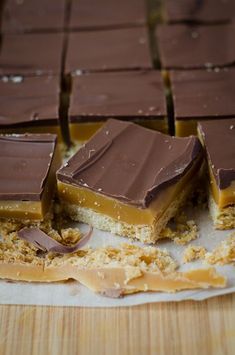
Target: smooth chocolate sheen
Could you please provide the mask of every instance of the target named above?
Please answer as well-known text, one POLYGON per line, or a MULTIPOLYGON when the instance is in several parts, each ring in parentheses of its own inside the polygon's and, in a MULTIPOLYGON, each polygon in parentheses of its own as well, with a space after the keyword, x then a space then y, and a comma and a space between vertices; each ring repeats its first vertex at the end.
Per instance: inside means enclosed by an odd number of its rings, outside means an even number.
POLYGON ((226 189, 235 179, 235 117, 234 119, 230 119, 219 121, 218 120, 201 122, 199 124, 199 129, 203 138, 207 154, 213 174, 220 189, 226 189))
POLYGON ((189 22, 212 23, 217 23, 228 22, 232 20, 235 16, 235 0, 165 0, 164 3, 165 12, 167 21, 172 22, 180 22, 185 21, 189 22))
POLYGON ((52 33, 42 34, 36 33, 34 34, 15 34, 3 35, 0 50, 0 75, 51 75, 60 74, 61 68, 61 61, 63 45, 63 33, 52 33))
POLYGON ((97 0, 72 0, 70 19, 69 24, 69 28, 76 29, 91 29, 110 28, 141 25, 145 24, 147 16, 146 1, 144 0, 99 0, 97 3, 97 0))
POLYGON ((68 49, 66 59, 66 73, 80 73, 80 71, 103 71, 137 69, 148 69, 152 68, 152 62, 150 52, 148 37, 148 32, 146 27, 136 27, 134 28, 99 31, 89 31, 69 33, 68 40, 68 49))
POLYGON ((76 244, 72 246, 64 245, 60 243, 56 240, 51 237, 41 230, 41 229, 33 227, 28 227, 30 228, 25 227, 18 231, 18 237, 30 243, 31 243, 39 249, 49 252, 53 252, 61 254, 66 254, 73 253, 77 251, 83 247, 89 241, 92 234, 93 229, 91 226, 90 229, 76 244))
POLYGON ((56 136, 48 134, 38 135, 24 134, 26 135, 18 135, 0 136, 0 200, 5 201, 40 201, 45 185, 55 151, 56 141, 56 136))
POLYGON ((159 25, 156 30, 156 34, 162 67, 166 69, 196 69, 229 66, 235 64, 235 48, 234 44, 235 32, 235 24, 226 24, 228 25, 198 26, 174 25, 159 25))
POLYGON ((189 169, 202 151, 202 147, 197 137, 179 138, 173 137, 151 130, 144 128, 132 123, 110 119, 58 172, 57 177, 59 181, 92 190, 96 192, 119 200, 122 202, 142 208, 146 208, 157 195, 162 190, 178 181, 189 169))
POLYGON ((103 120, 110 117, 131 119, 136 118, 163 118, 167 116, 164 88, 161 73, 158 71, 126 71, 128 72, 108 73, 96 73, 78 76, 73 78, 72 92, 70 102, 69 115, 72 122, 87 122, 103 120))
POLYGON ((175 118, 180 120, 195 119, 211 119, 231 117, 235 117, 235 70, 231 68, 225 70, 207 71, 203 70, 191 71, 171 71, 170 74, 171 83, 174 106, 175 118))
POLYGON ((51 124, 59 124, 59 104, 60 80, 58 76, 52 77, 43 76, 37 77, 18 78, 21 80, 15 82, 11 80, 4 79, 7 81, 0 80, 0 129, 5 128, 40 125, 51 124))
POLYGON ((65 10, 66 0, 5 0, 2 16, 2 32, 5 33, 33 32, 36 31, 48 31, 63 30, 65 23, 65 10))

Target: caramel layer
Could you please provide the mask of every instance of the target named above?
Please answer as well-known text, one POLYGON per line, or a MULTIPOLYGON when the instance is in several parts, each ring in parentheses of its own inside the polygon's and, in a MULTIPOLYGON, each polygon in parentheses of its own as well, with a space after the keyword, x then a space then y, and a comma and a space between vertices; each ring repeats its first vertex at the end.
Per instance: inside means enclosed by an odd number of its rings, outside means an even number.
MULTIPOLYGON (((100 122, 74 123, 70 123, 69 127, 70 129, 70 133, 72 141, 86 141, 90 139, 96 132, 98 129, 102 127, 105 122, 106 121, 98 121, 100 122)), ((134 122, 139 124, 142 126, 165 133, 169 132, 168 131, 168 127, 166 119, 160 120, 156 120, 141 119, 137 120, 134 120, 134 122)))
POLYGON ((197 135, 197 121, 195 120, 175 120, 175 132, 176 136, 181 137, 185 137, 191 135, 197 135))
POLYGON ((235 180, 228 188, 220 190, 217 185, 216 180, 212 172, 211 168, 209 168, 210 180, 210 186, 212 193, 212 195, 215 201, 219 208, 223 208, 232 204, 235 204, 235 180))

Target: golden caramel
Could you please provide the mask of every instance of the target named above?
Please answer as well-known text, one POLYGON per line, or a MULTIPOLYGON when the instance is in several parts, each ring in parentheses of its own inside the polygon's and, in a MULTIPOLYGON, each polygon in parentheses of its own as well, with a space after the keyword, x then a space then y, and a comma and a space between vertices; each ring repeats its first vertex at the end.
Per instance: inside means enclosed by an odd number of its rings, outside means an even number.
POLYGON ((175 135, 179 137, 184 137, 192 135, 197 135, 197 121, 195 120, 175 120, 175 135))
POLYGON ((219 187, 218 187, 214 176, 212 172, 211 168, 209 168, 210 180, 210 186, 212 194, 213 197, 215 201, 219 208, 223 208, 232 204, 235 204, 235 181, 233 181, 231 185, 225 189, 219 189, 219 187))

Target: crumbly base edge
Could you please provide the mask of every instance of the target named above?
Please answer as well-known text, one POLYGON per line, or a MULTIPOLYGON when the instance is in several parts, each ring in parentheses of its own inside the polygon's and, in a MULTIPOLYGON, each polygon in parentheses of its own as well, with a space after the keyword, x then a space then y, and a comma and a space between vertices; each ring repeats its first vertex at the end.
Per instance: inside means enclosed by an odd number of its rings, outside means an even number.
POLYGON ((235 205, 231 205, 223 208, 219 208, 214 200, 214 199, 211 193, 209 193, 209 210, 215 229, 222 230, 232 229, 235 228, 235 205))

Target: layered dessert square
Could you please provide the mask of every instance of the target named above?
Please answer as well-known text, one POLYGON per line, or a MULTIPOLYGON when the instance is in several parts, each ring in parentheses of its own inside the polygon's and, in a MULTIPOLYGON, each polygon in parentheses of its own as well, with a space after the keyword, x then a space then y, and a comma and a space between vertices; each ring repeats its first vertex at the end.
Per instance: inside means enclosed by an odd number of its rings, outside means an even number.
POLYGON ((2 39, 0 51, 0 75, 19 75, 23 76, 44 75, 59 75, 61 71, 61 65, 63 45, 63 33, 49 33, 45 34, 41 33, 35 33, 33 34, 10 34, 2 35, 2 39))
POLYGON ((163 8, 164 8, 164 19, 168 22, 174 23, 175 22, 214 23, 222 23, 231 21, 235 16, 235 2, 232 0, 202 0, 204 1, 196 0, 165 0, 163 8))
POLYGON ((235 118, 233 119, 218 121, 217 120, 211 121, 200 122, 198 127, 199 131, 199 135, 202 141, 206 151, 209 176, 209 209, 214 225, 216 229, 230 229, 235 228, 235 118))
POLYGON ((197 137, 176 138, 151 130, 142 127, 133 123, 111 119, 57 172, 58 193, 65 212, 73 219, 87 223, 99 229, 141 240, 143 242, 153 243, 160 238, 159 232, 165 227, 170 218, 174 216, 193 188, 202 159, 202 147, 197 137))
POLYGON ((1 221, 10 221, 19 220, 23 223, 34 222, 41 222, 49 215, 55 190, 56 180, 55 174, 60 165, 60 155, 56 144, 57 139, 55 135, 46 134, 42 135, 36 135, 26 134, 24 135, 12 135, 0 136, 0 163, 1 167, 0 172, 0 217, 1 221))
POLYGON ((120 1, 112 0, 99 0, 99 3, 95 0, 72 0, 71 7, 71 11, 69 25, 69 29, 98 29, 107 28, 128 27, 142 25, 146 23, 146 9, 147 5, 145 0, 118 0, 120 1))
POLYGON ((3 33, 37 32, 39 31, 43 32, 48 31, 59 31, 63 30, 65 24, 65 20, 66 0, 39 0, 25 0, 21 1, 17 0, 5 0, 3 5, 3 9, 1 27, 3 33))
POLYGON ((148 32, 146 27, 133 27, 135 28, 106 30, 93 31, 73 32, 68 34, 68 48, 66 58, 66 73, 80 74, 83 71, 103 71, 137 69, 147 69, 152 68, 152 64, 148 36, 148 32))
POLYGON ((228 24, 224 25, 198 26, 176 25, 161 25, 156 27, 156 38, 158 46, 161 64, 164 69, 196 69, 231 66, 235 61, 235 50, 234 46, 235 26, 234 24, 228 24))
POLYGON ((163 132, 167 132, 167 113, 164 88, 161 72, 157 71, 127 71, 115 73, 94 73, 77 76, 72 78, 72 90, 70 98, 69 116, 71 137, 73 141, 87 141, 104 123, 110 117, 129 121, 133 121, 147 127, 155 129, 163 132))
POLYGON ((221 119, 235 117, 235 103, 234 99, 235 93, 235 70, 232 68, 229 69, 208 71, 203 70, 191 71, 171 71, 170 74, 171 87, 174 105, 175 127, 176 136, 185 136, 197 133, 197 122, 200 121, 214 119, 221 119))
POLYGON ((60 100, 60 80, 59 76, 41 76, 39 77, 16 77, 12 79, 4 78, 0 81, 0 133, 52 133, 57 134, 59 139, 61 140, 61 135, 59 114, 60 100))

